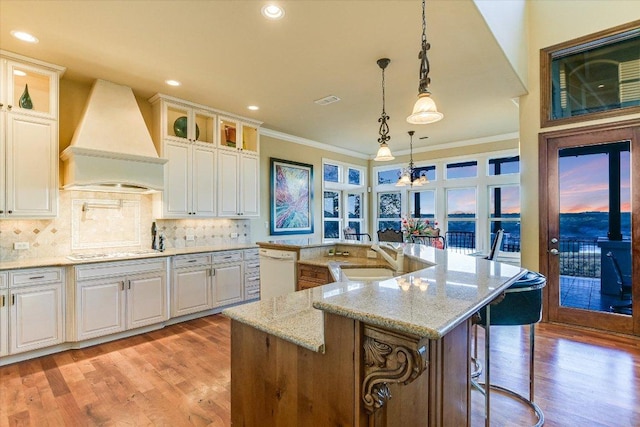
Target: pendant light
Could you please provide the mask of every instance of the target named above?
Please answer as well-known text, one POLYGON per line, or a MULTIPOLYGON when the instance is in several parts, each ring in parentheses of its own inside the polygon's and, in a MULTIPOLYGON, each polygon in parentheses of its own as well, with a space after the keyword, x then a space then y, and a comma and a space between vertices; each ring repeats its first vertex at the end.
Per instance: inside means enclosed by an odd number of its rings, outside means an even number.
POLYGON ((413 108, 412 114, 407 117, 407 122, 413 124, 427 124, 436 122, 442 119, 444 115, 440 112, 438 112, 434 101, 428 88, 430 81, 428 75, 430 70, 427 52, 430 48, 430 44, 426 40, 426 25, 425 0, 422 0, 422 34, 421 51, 419 52, 420 66, 419 78, 420 76, 418 99, 413 108))
POLYGON ((408 132, 410 139, 410 160, 408 168, 404 168, 400 177, 395 186, 399 187, 408 186, 421 186, 429 182, 424 174, 419 177, 414 177, 415 172, 413 159, 412 154, 412 139, 415 132, 412 130, 408 132))
POLYGON ((377 64, 382 70, 382 110, 381 117, 377 120, 380 124, 378 142, 380 146, 374 161, 389 161, 395 158, 391 153, 391 152, 386 142, 390 140, 389 131, 389 127, 387 123, 389 117, 386 113, 385 108, 385 86, 384 71, 390 62, 390 59, 386 58, 377 59, 377 64))

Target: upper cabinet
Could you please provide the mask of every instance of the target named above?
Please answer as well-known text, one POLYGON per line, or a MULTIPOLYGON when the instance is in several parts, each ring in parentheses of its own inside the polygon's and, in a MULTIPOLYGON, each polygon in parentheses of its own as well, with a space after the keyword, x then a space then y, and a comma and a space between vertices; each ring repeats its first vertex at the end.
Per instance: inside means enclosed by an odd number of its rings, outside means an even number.
POLYGON ((58 120, 59 80, 64 71, 64 68, 1 51, 0 56, 0 218, 48 218, 57 216, 58 180, 58 120))
POLYGON ((219 117, 219 146, 224 149, 228 149, 242 151, 247 154, 251 154, 258 155, 259 151, 259 134, 258 130, 259 124, 250 122, 243 121, 226 117, 219 117))
POLYGON ((154 215, 158 218, 200 218, 258 216, 259 196, 258 170, 259 138, 258 129, 261 123, 237 117, 197 104, 164 95, 158 94, 150 99, 154 110, 153 138, 160 156, 166 158, 163 193, 155 196, 154 215))

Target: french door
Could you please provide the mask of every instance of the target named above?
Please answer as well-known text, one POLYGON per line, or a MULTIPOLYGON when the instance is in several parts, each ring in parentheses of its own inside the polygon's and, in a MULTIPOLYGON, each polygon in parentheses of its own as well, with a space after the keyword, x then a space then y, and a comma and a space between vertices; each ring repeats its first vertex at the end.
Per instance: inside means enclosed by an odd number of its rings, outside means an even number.
POLYGON ((640 336, 640 122, 636 121, 545 133, 540 135, 540 193, 540 271, 548 277, 545 292, 545 319, 554 322, 590 327, 640 336))

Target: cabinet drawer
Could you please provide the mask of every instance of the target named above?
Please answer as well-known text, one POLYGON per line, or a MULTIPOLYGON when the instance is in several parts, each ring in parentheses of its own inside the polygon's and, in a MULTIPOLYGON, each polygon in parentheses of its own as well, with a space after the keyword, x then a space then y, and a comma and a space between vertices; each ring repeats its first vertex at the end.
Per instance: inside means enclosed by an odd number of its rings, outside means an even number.
POLYGON ((245 261, 250 260, 259 260, 259 250, 260 249, 257 248, 253 249, 248 249, 244 250, 244 257, 245 261))
POLYGON ((166 270, 166 258, 153 259, 118 262, 109 262, 94 264, 79 266, 75 267, 75 276, 78 281, 103 277, 124 276, 130 276, 136 274, 158 271, 162 271, 166 270))
POLYGON ((298 290, 304 290, 313 288, 324 285, 322 283, 315 282, 303 280, 299 280, 298 283, 298 290))
POLYGON ((245 290, 249 290, 260 289, 260 281, 259 277, 254 277, 252 278, 245 278, 245 290))
POLYGON ((212 254, 214 263, 225 263, 229 262, 242 261, 242 251, 223 251, 221 252, 215 252, 212 254))
POLYGON ((329 271, 327 267, 311 266, 302 264, 298 264, 298 274, 299 280, 304 280, 318 283, 325 284, 330 282, 330 275, 329 271))
POLYGON ((9 273, 9 283, 11 287, 25 286, 59 282, 63 281, 63 272, 61 268, 48 268, 46 269, 33 269, 21 270, 9 273))
POLYGON ((173 258, 173 267, 176 268, 186 267, 200 265, 210 265, 212 262, 212 254, 194 254, 192 255, 185 255, 177 256, 173 258))

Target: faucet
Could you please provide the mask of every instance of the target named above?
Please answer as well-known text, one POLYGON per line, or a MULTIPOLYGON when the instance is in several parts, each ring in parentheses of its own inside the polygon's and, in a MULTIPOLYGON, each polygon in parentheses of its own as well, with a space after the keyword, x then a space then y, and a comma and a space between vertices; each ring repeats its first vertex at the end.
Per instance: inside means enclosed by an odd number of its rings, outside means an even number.
POLYGON ((404 262, 403 258, 404 252, 402 247, 395 248, 392 246, 386 245, 384 246, 396 251, 396 257, 395 259, 392 257, 377 244, 372 244, 370 249, 380 254, 390 265, 396 272, 403 273, 404 262))

